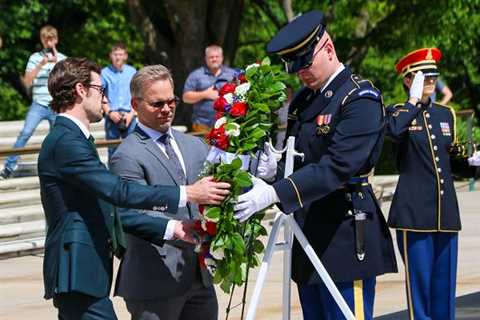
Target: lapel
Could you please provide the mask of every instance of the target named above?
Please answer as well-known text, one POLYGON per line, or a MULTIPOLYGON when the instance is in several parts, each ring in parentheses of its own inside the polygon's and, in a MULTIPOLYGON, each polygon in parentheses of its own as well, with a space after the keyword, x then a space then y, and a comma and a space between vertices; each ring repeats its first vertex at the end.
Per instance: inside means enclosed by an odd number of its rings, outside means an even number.
POLYGON ((139 128, 141 127, 136 126, 134 133, 139 138, 139 142, 145 146, 146 150, 152 154, 160 163, 164 167, 166 171, 172 178, 179 187, 181 181, 178 181, 178 178, 175 173, 174 169, 169 160, 164 153, 159 147, 144 131, 139 128))
POLYGON ((307 108, 300 113, 299 118, 300 122, 305 122, 316 116, 322 112, 329 104, 333 99, 335 95, 340 88, 345 84, 352 74, 349 68, 345 67, 333 80, 322 92, 319 92, 312 98, 313 100, 307 108))

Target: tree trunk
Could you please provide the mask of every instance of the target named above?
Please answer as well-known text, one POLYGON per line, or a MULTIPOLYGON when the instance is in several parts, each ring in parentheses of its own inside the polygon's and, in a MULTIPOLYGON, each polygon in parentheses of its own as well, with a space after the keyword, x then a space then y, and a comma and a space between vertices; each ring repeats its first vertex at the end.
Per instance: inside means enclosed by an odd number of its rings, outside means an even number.
MULTIPOLYGON (((244 0, 187 0, 183 1, 171 0, 165 0, 161 4, 138 0, 127 0, 131 19, 145 39, 145 57, 148 64, 161 63, 168 67, 173 73, 175 85, 175 91, 177 95, 182 96, 184 83, 189 73, 204 64, 204 48, 210 44, 218 44, 224 48, 225 63, 228 64, 234 60, 241 23, 244 0)), ((177 110, 174 124, 191 124, 191 106, 182 103, 177 110)))

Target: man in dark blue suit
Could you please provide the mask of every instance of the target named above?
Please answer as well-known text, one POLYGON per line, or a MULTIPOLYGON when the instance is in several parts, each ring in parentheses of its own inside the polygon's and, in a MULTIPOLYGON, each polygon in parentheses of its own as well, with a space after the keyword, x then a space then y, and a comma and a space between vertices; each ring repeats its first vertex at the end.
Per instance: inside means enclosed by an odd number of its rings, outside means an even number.
POLYGON ((51 108, 59 114, 55 125, 43 143, 38 162, 42 204, 45 212, 48 227, 45 245, 44 270, 45 299, 53 298, 59 313, 59 319, 79 319, 83 320, 116 319, 109 293, 111 285, 113 255, 121 256, 125 248, 125 241, 123 230, 161 246, 165 240, 178 239, 194 243, 191 233, 192 222, 183 222, 144 215, 124 213, 118 214, 112 205, 174 213, 189 202, 219 204, 228 193, 229 184, 213 182, 209 176, 190 186, 145 186, 132 182, 128 182, 110 173, 101 162, 89 131, 89 124, 102 120, 102 105, 105 101, 101 84, 99 66, 83 58, 68 58, 55 66, 50 75, 48 86, 53 99, 51 108))
MULTIPOLYGON (((236 216, 241 220, 245 220, 253 213, 277 202, 285 214, 295 212, 295 217, 301 226, 305 235, 314 249, 357 319, 372 319, 376 276, 397 270, 391 237, 385 220, 381 212, 368 179, 379 157, 384 135, 384 113, 381 94, 371 83, 354 74, 338 60, 333 42, 327 32, 322 12, 312 11, 297 18, 281 29, 267 47, 268 51, 279 55, 285 63, 288 72, 297 74, 304 86, 290 103, 287 136, 296 136, 296 150, 305 154, 304 162, 296 161, 293 174, 270 185, 256 179, 253 190, 239 196, 236 216)), ((297 283, 304 319, 344 319, 343 315, 299 244, 294 242, 292 256, 292 278, 297 283)), ((273 178, 265 173, 272 171, 261 162, 258 170, 264 178, 273 178)))

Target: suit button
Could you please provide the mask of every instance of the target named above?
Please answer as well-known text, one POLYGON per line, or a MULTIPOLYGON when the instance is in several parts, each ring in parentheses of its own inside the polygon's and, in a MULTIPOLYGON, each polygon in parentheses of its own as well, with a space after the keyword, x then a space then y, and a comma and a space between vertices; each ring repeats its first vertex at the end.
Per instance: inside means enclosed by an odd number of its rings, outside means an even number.
POLYGON ((433 133, 431 136, 432 140, 435 139, 435 135, 433 133))
POLYGON ((428 113, 426 113, 425 116, 426 118, 430 118, 430 114, 428 113))
POLYGON ((440 183, 443 184, 444 184, 444 179, 440 179, 440 183))
POLYGON ((158 211, 159 207, 155 206, 154 207, 153 205, 152 210, 157 211, 158 211))
POLYGON ((443 169, 439 168, 436 170, 440 173, 443 171, 441 170, 443 169))
POLYGON ((350 210, 348 210, 347 213, 348 216, 352 216, 353 214, 354 213, 350 210))
POLYGON ((438 163, 439 161, 439 157, 435 157, 435 159, 438 163))
POLYGON ((438 150, 438 147, 436 145, 432 148, 436 151, 438 150))
POLYGON ((440 192, 440 195, 443 195, 444 193, 444 191, 442 189, 440 192))
POLYGON ((432 129, 432 125, 430 123, 428 126, 429 129, 432 129))

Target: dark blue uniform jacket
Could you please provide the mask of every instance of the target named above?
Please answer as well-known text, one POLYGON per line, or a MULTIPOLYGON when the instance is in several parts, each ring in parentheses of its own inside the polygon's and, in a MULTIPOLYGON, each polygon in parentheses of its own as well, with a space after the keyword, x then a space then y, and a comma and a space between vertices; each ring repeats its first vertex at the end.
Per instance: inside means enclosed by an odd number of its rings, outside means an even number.
MULTIPOLYGON (((292 135, 296 137, 296 150, 305 154, 305 161, 296 160, 295 171, 286 179, 281 179, 273 185, 281 201, 280 206, 285 213, 295 212, 295 217, 302 227, 306 236, 334 281, 351 281, 396 271, 396 263, 390 234, 385 220, 378 205, 371 187, 368 183, 349 185, 353 177, 370 174, 380 154, 384 136, 384 110, 380 93, 371 83, 356 76, 347 68, 337 75, 331 83, 321 92, 315 92, 307 88, 302 89, 291 103, 290 112, 295 119, 290 122, 287 136, 292 135), (367 213, 367 218, 365 235, 366 255, 363 261, 358 260, 356 256, 354 219, 352 213, 356 209, 367 213)), ((294 242, 292 277, 298 283, 320 283, 319 277, 298 243, 294 242)))
POLYGON ((455 139, 455 114, 451 108, 435 103, 428 103, 424 105, 419 104, 415 106, 409 103, 395 105, 387 108, 387 132, 397 146, 397 166, 400 174, 390 211, 388 222, 390 227, 405 230, 431 232, 442 231, 459 231, 461 227, 458 204, 454 186, 450 161, 451 159, 449 151, 455 139))

